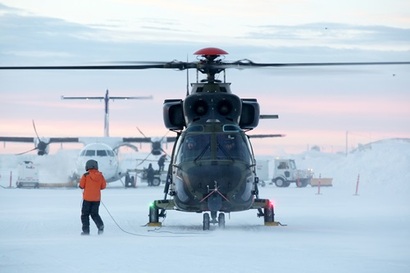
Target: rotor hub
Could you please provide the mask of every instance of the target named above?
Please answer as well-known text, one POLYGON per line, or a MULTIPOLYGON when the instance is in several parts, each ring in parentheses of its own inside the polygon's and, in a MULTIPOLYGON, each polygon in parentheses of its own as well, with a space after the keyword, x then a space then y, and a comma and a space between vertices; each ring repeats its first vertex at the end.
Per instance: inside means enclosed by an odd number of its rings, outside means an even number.
POLYGON ((206 58, 208 57, 206 56, 216 56, 215 58, 221 55, 226 55, 229 53, 219 48, 213 47, 208 47, 199 50, 194 53, 194 55, 200 55, 206 58))

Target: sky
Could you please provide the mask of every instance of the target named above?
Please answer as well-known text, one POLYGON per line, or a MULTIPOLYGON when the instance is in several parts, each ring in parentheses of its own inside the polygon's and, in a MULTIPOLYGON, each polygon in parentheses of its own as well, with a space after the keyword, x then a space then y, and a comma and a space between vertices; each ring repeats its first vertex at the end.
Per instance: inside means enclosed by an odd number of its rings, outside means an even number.
MULTIPOLYGON (((7 273, 22 272, 38 273, 51 272, 157 272, 161 271, 172 272, 268 272, 274 270, 283 273, 293 272, 324 273, 360 272, 365 273, 406 273, 410 271, 410 226, 409 185, 410 141, 389 141, 376 142, 366 149, 352 153, 347 156, 309 151, 294 156, 300 168, 312 167, 316 176, 333 178, 332 187, 321 187, 320 195, 317 187, 298 188, 293 184, 286 188, 278 188, 273 185, 258 188, 260 197, 272 200, 275 205, 275 220, 287 226, 267 227, 263 225, 263 219, 256 217, 256 210, 251 210, 226 214, 226 226, 224 230, 212 225, 210 231, 202 231, 202 214, 173 211, 168 211, 161 228, 147 227, 149 203, 163 197, 163 187, 148 187, 146 183, 137 182, 137 188, 125 188, 119 183, 110 183, 102 193, 102 203, 100 213, 105 225, 104 234, 99 236, 95 225, 91 221, 89 237, 81 236, 80 212, 81 208, 81 189, 66 188, 15 189, 15 175, 10 189, 8 172, 15 169, 15 156, 0 155, 1 164, 0 171, 0 268, 7 273)), ((47 172, 44 164, 40 173, 41 182, 54 182, 55 175, 47 172)), ((60 167, 48 165, 50 171, 60 167)))
MULTIPOLYGON (((45 1, 1 0, 0 7, 0 65, 48 65, 93 64, 122 61, 195 61, 194 51, 206 47, 218 47, 227 51, 226 60, 250 59, 256 62, 338 62, 361 61, 410 61, 410 2, 402 0, 384 1, 258 1, 257 5, 248 1, 173 1, 172 5, 164 1, 107 0, 103 1, 45 1)), ((317 146, 328 152, 341 152, 378 139, 410 136, 410 66, 272 69, 227 70, 227 77, 234 93, 241 97, 258 98, 262 114, 279 114, 279 120, 261 120, 259 125, 252 133, 281 133, 287 136, 279 139, 254 140, 253 145, 256 153, 272 154, 287 151, 299 152, 317 146)), ((152 101, 115 101, 110 103, 110 136, 141 136, 136 127, 151 136, 162 136, 167 133, 162 117, 162 104, 165 99, 184 97, 186 90, 186 73, 178 71, 151 70, 143 71, 0 71, 1 106, 0 111, 0 136, 34 136, 33 119, 40 136, 103 136, 103 103, 98 101, 61 101, 60 96, 102 96, 108 88, 111 96, 154 96, 152 101)), ((12 153, 30 149, 33 145, 7 144, 0 147, 0 153, 12 153)), ((190 81, 196 81, 196 74, 192 70, 189 74, 190 81)))

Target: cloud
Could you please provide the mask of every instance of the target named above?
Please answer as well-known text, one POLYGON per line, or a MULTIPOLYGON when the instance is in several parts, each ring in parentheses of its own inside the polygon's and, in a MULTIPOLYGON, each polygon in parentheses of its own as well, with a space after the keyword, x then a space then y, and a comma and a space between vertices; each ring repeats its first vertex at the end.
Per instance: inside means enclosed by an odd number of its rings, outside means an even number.
POLYGON ((367 26, 325 22, 295 25, 279 25, 265 24, 244 26, 245 31, 238 31, 227 34, 219 31, 210 32, 205 29, 196 30, 194 26, 184 25, 176 19, 147 17, 137 17, 131 22, 118 19, 88 25, 75 23, 53 18, 30 15, 21 10, 0 5, 0 22, 2 26, 0 30, 2 52, 6 58, 8 53, 16 54, 24 47, 26 52, 21 55, 27 58, 30 52, 37 56, 40 50, 52 52, 53 57, 60 54, 64 57, 68 57, 77 51, 77 55, 81 55, 81 50, 85 51, 90 60, 96 51, 100 56, 107 52, 111 53, 116 50, 109 50, 114 46, 121 46, 123 51, 130 51, 132 46, 140 51, 144 46, 149 47, 154 44, 167 43, 160 48, 164 50, 165 46, 178 47, 190 47, 200 44, 207 44, 228 45, 235 48, 244 46, 256 49, 265 48, 281 48, 288 50, 298 51, 328 48, 334 51, 341 50, 402 51, 400 52, 410 51, 410 29, 371 25, 367 26), (124 29, 123 25, 130 26, 124 29), (65 52, 59 53, 63 48, 65 52))
POLYGON ((297 25, 261 25, 256 27, 252 27, 253 30, 248 33, 244 38, 259 40, 268 43, 273 46, 313 47, 319 45, 322 47, 351 49, 384 50, 410 51, 410 29, 371 25, 369 26, 342 24, 324 22, 320 23, 297 25))
MULTIPOLYGON (((120 61, 155 61, 194 60, 193 52, 206 46, 216 46, 228 51, 227 60, 250 59, 256 62, 283 62, 394 61, 410 60, 409 29, 380 26, 363 26, 325 23, 290 25, 261 24, 257 26, 245 26, 244 31, 228 33, 226 29, 218 33, 197 31, 190 25, 182 25, 178 20, 147 18, 136 18, 134 22, 140 26, 134 30, 125 30, 120 28, 124 21, 111 20, 101 23, 86 25, 48 17, 36 16, 0 4, 0 65, 47 65, 84 64, 120 61)), ((403 109, 409 109, 406 104, 410 76, 408 67, 394 67, 357 69, 347 68, 303 69, 270 69, 228 70, 227 81, 232 82, 232 90, 241 97, 254 97, 259 100, 262 114, 279 114, 281 118, 273 124, 261 122, 255 133, 265 130, 286 133, 291 130, 346 130, 348 124, 355 122, 356 128, 387 128, 390 132, 409 119, 403 109), (366 106, 374 109, 358 111, 358 103, 349 104, 347 100, 340 99, 340 93, 364 103, 377 96, 377 101, 366 106), (301 107, 310 103, 311 108, 301 107), (384 111, 378 114, 377 107, 384 111), (329 105, 321 107, 324 102, 329 105), (362 94, 359 98, 354 94, 362 94)), ((17 122, 32 135, 31 118, 40 124, 51 123, 50 130, 42 134, 67 133, 67 128, 57 129, 63 120, 77 125, 74 134, 88 130, 90 125, 84 125, 85 115, 96 133, 102 133, 102 105, 81 104, 74 112, 69 104, 60 102, 60 95, 100 95, 108 88, 115 95, 153 95, 155 99, 151 102, 133 104, 129 109, 113 109, 111 116, 112 132, 124 135, 134 134, 135 125, 163 134, 162 105, 164 98, 184 98, 186 82, 186 72, 149 70, 149 71, 4 71, 0 72, 0 90, 5 106, 0 110, 3 124, 11 121, 11 117, 19 118, 17 122), (21 104, 22 99, 34 101, 29 104, 21 104)), ((243 25, 232 21, 229 27, 243 25)), ((192 81, 196 80, 193 70, 190 76, 192 81)), ((8 128, 0 129, 9 133, 8 128)), ((302 134, 299 140, 304 143, 302 134)))

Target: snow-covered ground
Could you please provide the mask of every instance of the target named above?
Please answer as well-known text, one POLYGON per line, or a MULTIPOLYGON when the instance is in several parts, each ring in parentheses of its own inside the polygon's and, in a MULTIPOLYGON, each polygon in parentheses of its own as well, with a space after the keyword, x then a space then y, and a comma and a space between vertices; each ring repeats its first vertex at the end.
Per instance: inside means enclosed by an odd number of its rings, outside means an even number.
POLYGON ((103 193, 103 204, 99 211, 105 223, 105 234, 98 236, 94 225, 91 230, 91 236, 80 236, 81 228, 80 218, 81 190, 57 188, 49 189, 24 189, 8 188, 10 167, 14 159, 1 158, 0 219, 0 272, 99 272, 264 272, 390 272, 410 272, 410 142, 403 140, 386 140, 375 143, 348 155, 328 154, 313 151, 294 156, 300 168, 313 168, 316 176, 333 177, 333 187, 322 187, 320 195, 316 187, 296 188, 293 184, 288 188, 278 188, 272 185, 260 188, 260 197, 275 200, 276 220, 288 226, 270 227, 263 226, 263 220, 256 217, 256 210, 227 214, 226 227, 223 231, 215 227, 206 232, 202 231, 202 218, 201 214, 169 211, 161 228, 146 227, 149 202, 163 197, 163 189, 147 187, 145 183, 135 188, 124 189, 120 182, 111 184, 103 193), (359 195, 354 195, 359 174, 359 195))

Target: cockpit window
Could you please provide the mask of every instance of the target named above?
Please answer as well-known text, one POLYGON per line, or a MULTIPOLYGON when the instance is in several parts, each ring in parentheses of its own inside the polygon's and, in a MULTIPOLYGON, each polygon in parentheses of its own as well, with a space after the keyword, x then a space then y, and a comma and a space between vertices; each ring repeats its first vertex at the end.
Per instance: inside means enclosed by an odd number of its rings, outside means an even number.
POLYGON ((203 132, 204 130, 204 129, 203 125, 191 125, 187 130, 187 132, 203 132))
POLYGON ((251 160, 251 149, 248 144, 246 136, 233 130, 233 132, 225 132, 194 134, 188 134, 181 140, 179 149, 176 155, 176 163, 187 161, 214 160, 239 160, 247 162, 251 160))
POLYGON ((95 156, 95 150, 85 150, 85 152, 84 156, 95 156))
POLYGON ((81 156, 87 156, 91 157, 98 156, 114 156, 114 152, 111 150, 83 150, 80 155, 81 156))
POLYGON ((223 131, 226 132, 239 132, 240 130, 240 129, 237 125, 233 125, 229 124, 230 125, 223 125, 223 131))
POLYGON ((107 154, 106 150, 97 150, 96 153, 97 151, 97 156, 107 156, 107 154))
POLYGON ((217 159, 223 159, 240 160, 247 161, 250 157, 249 149, 246 143, 242 137, 239 133, 221 133, 217 135, 217 143, 216 147, 217 153, 217 159))
POLYGON ((210 159, 211 144, 210 143, 210 134, 191 134, 186 137, 181 144, 181 147, 179 151, 179 159, 184 161, 203 159, 210 159))

